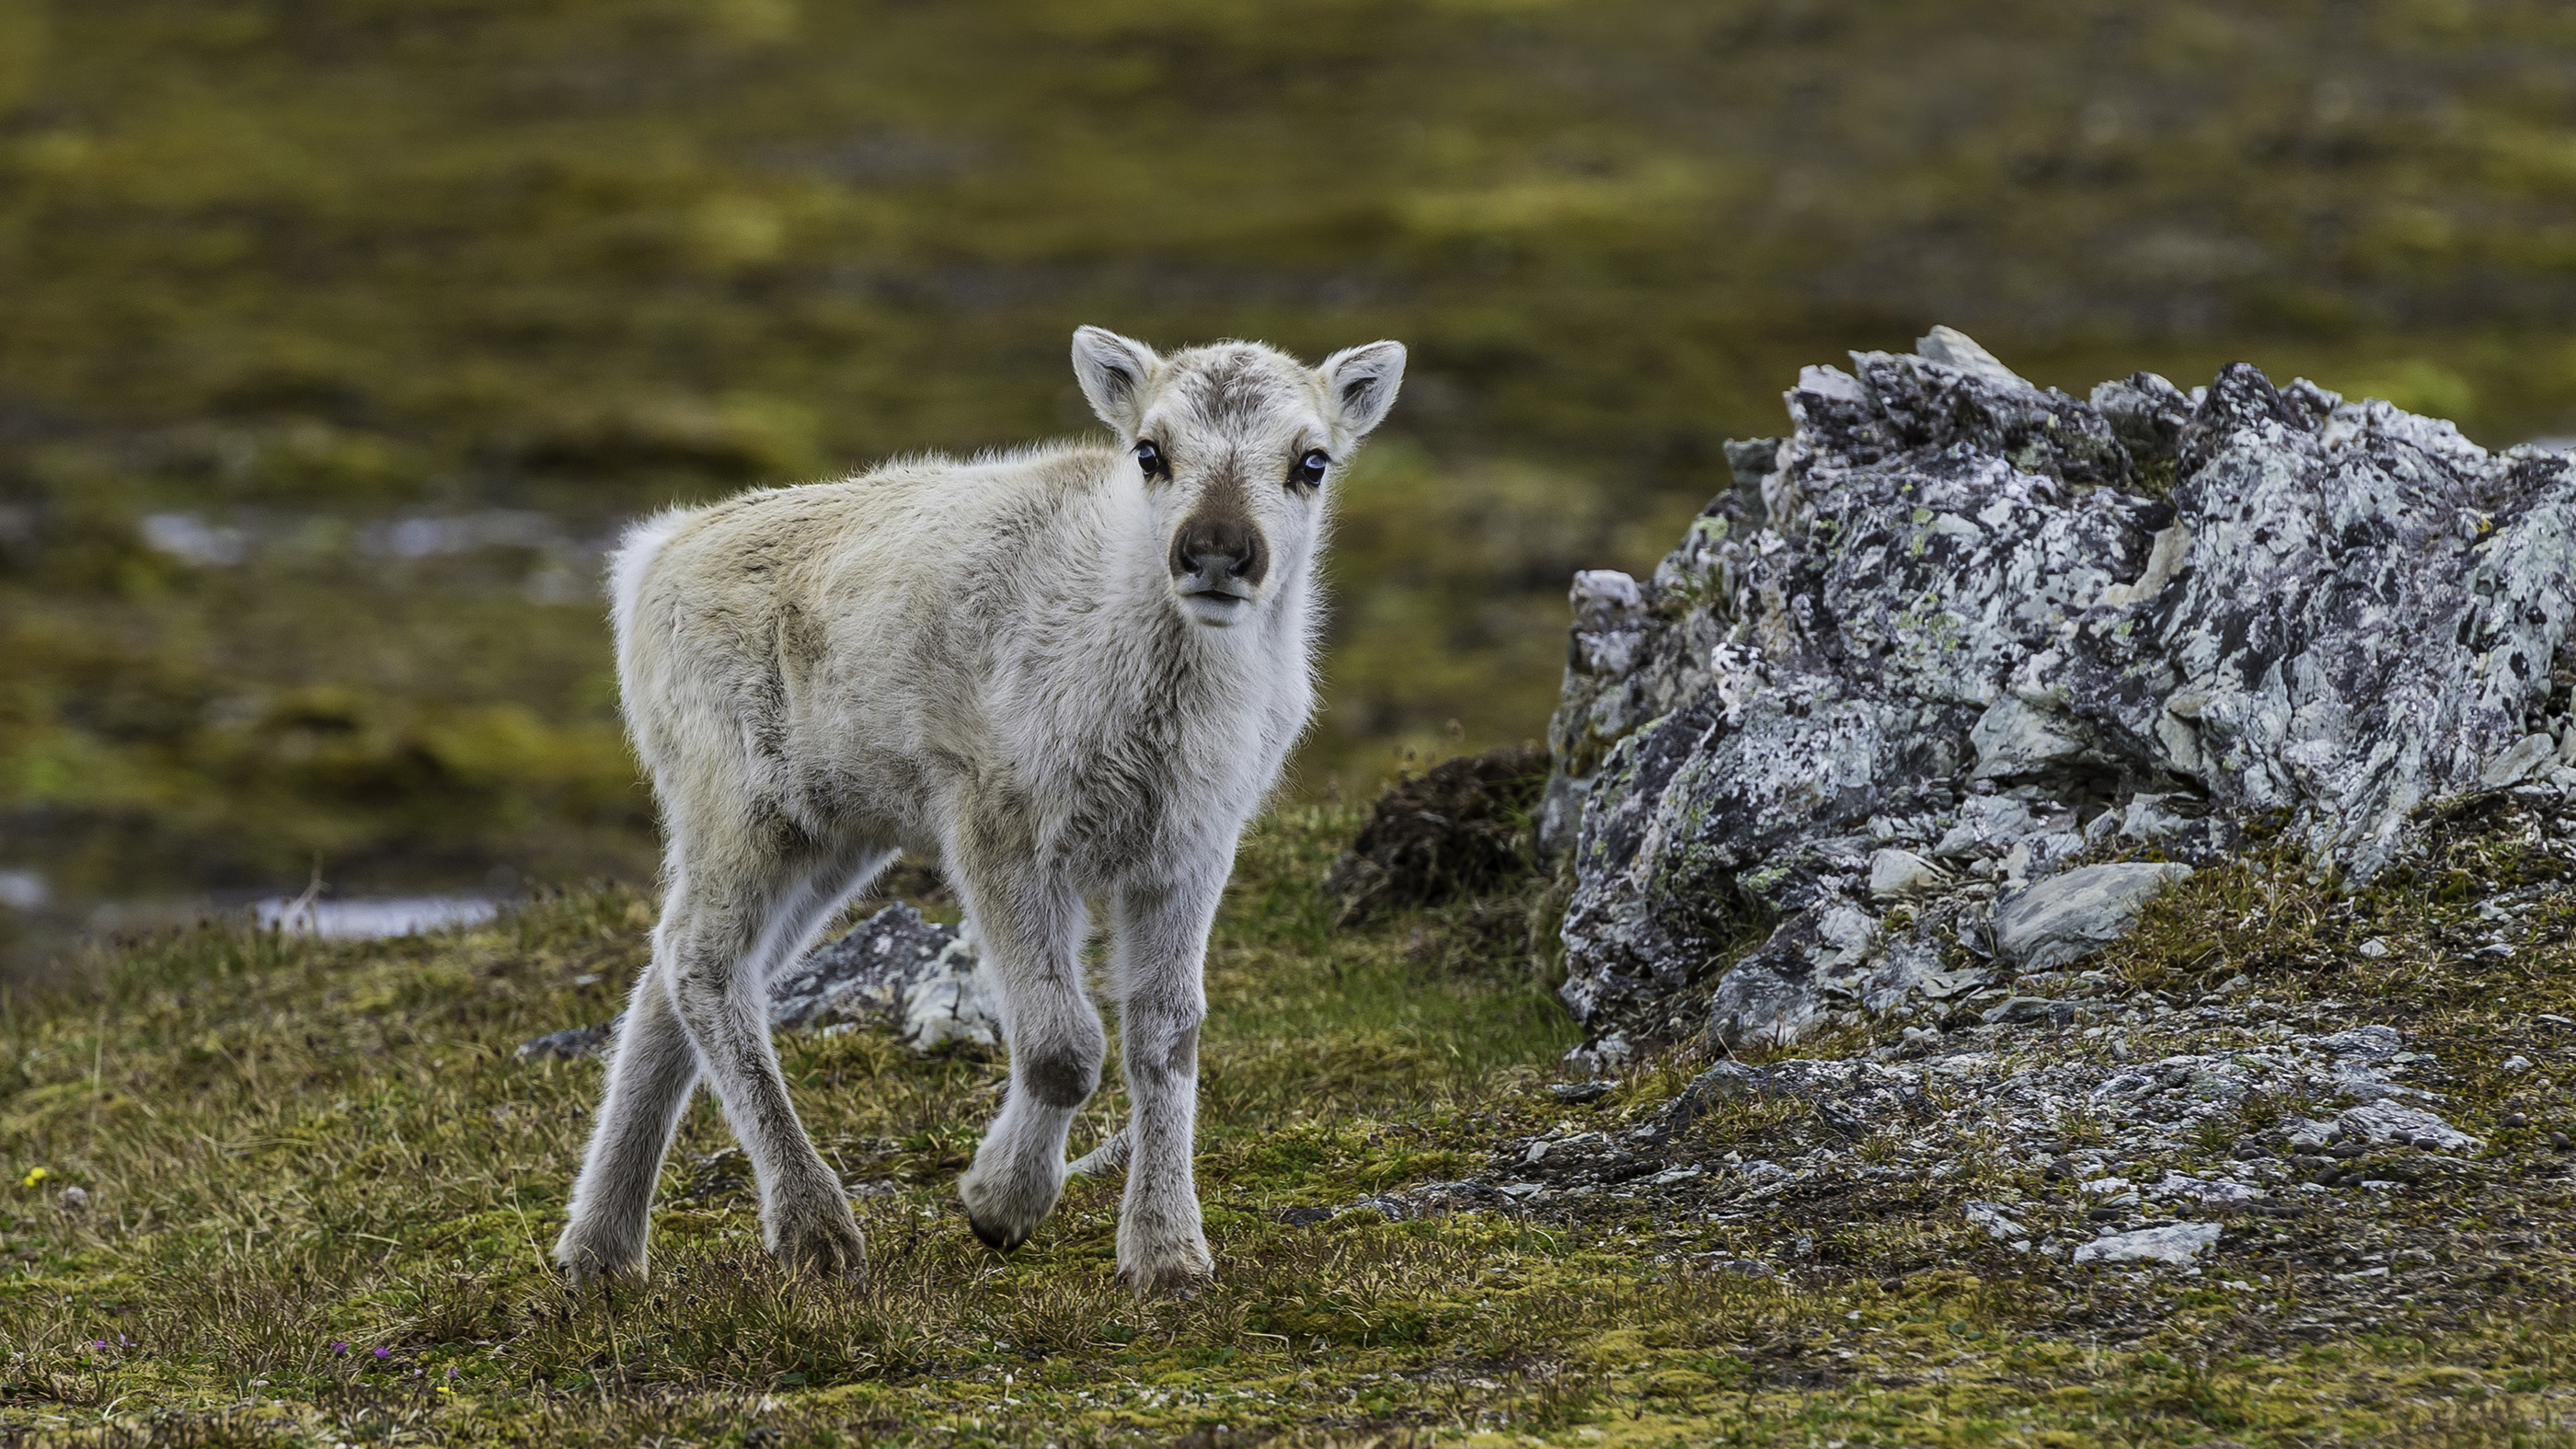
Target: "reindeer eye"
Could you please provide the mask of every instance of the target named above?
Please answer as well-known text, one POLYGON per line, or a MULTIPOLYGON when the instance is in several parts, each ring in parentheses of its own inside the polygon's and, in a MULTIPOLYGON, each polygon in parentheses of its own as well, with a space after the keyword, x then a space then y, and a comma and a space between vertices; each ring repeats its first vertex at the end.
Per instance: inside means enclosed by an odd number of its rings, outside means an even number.
POLYGON ((1157 445, 1152 440, 1140 440, 1134 445, 1133 452, 1143 473, 1149 479, 1167 474, 1166 463, 1157 445))
POLYGON ((1310 487, 1319 485, 1332 461, 1328 454, 1318 448, 1306 452, 1291 470, 1290 479, 1292 483, 1310 487))

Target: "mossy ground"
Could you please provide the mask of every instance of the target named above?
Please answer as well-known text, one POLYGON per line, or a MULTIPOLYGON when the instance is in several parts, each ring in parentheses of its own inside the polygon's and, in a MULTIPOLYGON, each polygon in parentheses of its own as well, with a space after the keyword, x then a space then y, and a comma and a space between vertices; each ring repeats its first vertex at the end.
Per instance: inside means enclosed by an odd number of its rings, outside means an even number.
MULTIPOLYGON (((1543 1090, 1574 1030, 1522 964, 1440 946, 1483 931, 1492 902, 1409 910, 1339 933, 1320 878, 1358 813, 1298 808, 1265 819, 1249 841, 1212 948, 1200 1171, 1220 1279, 1193 1301, 1136 1305, 1113 1283, 1115 1183, 1078 1182, 1036 1240, 1005 1261, 972 1241, 951 1193, 1002 1076, 991 1054, 912 1057, 875 1030, 782 1038, 782 1055, 815 1138, 844 1171, 871 1240, 865 1291, 790 1278, 767 1262, 724 1125, 703 1101, 689 1116, 657 1210, 650 1286, 614 1296, 567 1293, 543 1263, 600 1073, 596 1063, 519 1064, 518 1041, 606 1015, 642 957, 648 902, 613 889, 547 897, 488 930, 370 945, 328 945, 216 927, 124 946, 80 990, 6 998, 0 1144, 13 1180, 0 1215, 0 1426, 25 1439, 221 1443, 1212 1443, 2039 1444, 2568 1443, 2576 1380, 2564 1185, 2540 1132, 2496 1129, 2511 1102, 2565 1104, 2566 1045, 2541 1040, 2529 1014, 2574 1006, 2564 929, 2524 931, 2510 997, 2452 977, 2436 944, 2477 912, 2436 878, 2351 904, 2262 864, 2207 872, 2165 902, 2116 964, 2129 979, 2177 993, 2246 970, 2285 1001, 2401 988, 2449 1074, 2454 1118, 2497 1143, 2467 1180, 2425 1187, 2412 1229, 2342 1206, 2233 1243, 2205 1278, 2067 1269, 2004 1252, 1959 1220, 1952 1198, 2040 1185, 2014 1164, 1965 1157, 1954 1180, 1716 1225, 1675 1192, 1389 1221, 1373 1210, 1326 1213, 1370 1194, 1493 1172, 1498 1145, 1564 1124, 1618 1127, 1649 1114, 1689 1077, 1681 1057, 1642 1070, 1607 1099, 1570 1107, 1543 1090), (2396 1233, 2446 1234, 2442 1293, 2385 1305, 2339 1275, 2396 1233), (1714 1266, 1797 1234, 1823 1248, 1766 1280, 1714 1266), (2378 962, 2349 954, 2358 932, 2404 947, 2378 962), (2542 1062, 2535 1075, 2497 1069, 2506 1044, 2542 1062), (2262 1272, 2261 1306, 2216 1281, 2262 1272), (56 1206, 66 1185, 91 1195, 82 1213, 56 1206)), ((1785 1150, 1806 1131, 1793 1104, 1746 1101, 1703 1119, 1696 1152, 1785 1150)), ((1862 1023, 1800 1050, 1863 1051, 1890 1028, 1862 1023)), ((1122 1105, 1113 1088, 1086 1115, 1076 1146, 1106 1130, 1122 1105)))

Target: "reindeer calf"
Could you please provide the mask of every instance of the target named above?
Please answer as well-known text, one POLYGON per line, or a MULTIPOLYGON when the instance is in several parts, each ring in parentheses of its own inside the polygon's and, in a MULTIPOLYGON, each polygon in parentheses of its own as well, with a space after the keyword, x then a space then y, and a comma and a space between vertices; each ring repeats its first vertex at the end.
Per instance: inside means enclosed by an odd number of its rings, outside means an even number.
POLYGON ((1010 1061, 1008 1093, 959 1189, 975 1233, 998 1250, 1024 1242, 1060 1196, 1069 1123, 1099 1082, 1106 1034, 1079 976, 1090 899, 1109 914, 1131 1111, 1119 1270, 1140 1297, 1174 1291, 1213 1272, 1191 1171, 1204 947, 1238 840, 1310 716, 1317 559, 1334 477, 1395 401, 1406 353, 1393 341, 1343 351, 1313 370, 1268 347, 1235 341, 1163 355, 1089 326, 1073 335, 1076 378, 1118 445, 1066 444, 977 459, 900 461, 853 480, 759 491, 638 524, 615 557, 611 576, 620 683, 630 732, 659 797, 667 839, 666 897, 649 968, 634 988, 556 1259, 577 1278, 643 1273, 651 1196, 683 1105, 703 1076, 754 1164, 767 1247, 790 1265, 844 1275, 863 1269, 863 1241, 838 1179, 811 1144, 791 1104, 766 1027, 767 982, 900 851, 944 862, 1000 986, 1010 1061))

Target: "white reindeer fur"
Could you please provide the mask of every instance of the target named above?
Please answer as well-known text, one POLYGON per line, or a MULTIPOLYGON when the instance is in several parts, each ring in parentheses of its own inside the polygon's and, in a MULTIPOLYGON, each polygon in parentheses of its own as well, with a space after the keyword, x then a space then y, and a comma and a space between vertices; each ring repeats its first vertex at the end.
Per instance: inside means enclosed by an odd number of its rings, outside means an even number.
POLYGON ((708 1079, 755 1167, 768 1246, 791 1265, 850 1275, 863 1269, 862 1240, 837 1178, 816 1153, 790 1105, 766 1028, 766 982, 899 851, 944 862, 1001 983, 1011 1086, 960 1190, 976 1232, 1003 1249, 1024 1240, 1059 1197, 1073 1112, 1097 1085, 1106 1039, 1078 966, 1091 899, 1107 908, 1132 1102, 1119 1266, 1139 1295, 1176 1291, 1212 1272, 1190 1168, 1204 947, 1241 828, 1271 787, 1310 713, 1317 560, 1334 478, 1393 402, 1405 358, 1393 342, 1347 350, 1313 371, 1260 344, 1225 343, 1160 357, 1142 345, 1087 327, 1074 335, 1076 377, 1120 445, 1064 444, 975 459, 899 461, 857 479, 760 491, 637 524, 613 561, 612 584, 619 673, 630 731, 660 798, 668 843, 666 904, 615 1050, 608 1088, 555 1254, 578 1277, 642 1273, 652 1190, 681 1109, 699 1077, 708 1079), (1175 542, 1220 514, 1257 530, 1268 559, 1243 603, 1210 596, 1175 559, 1175 542), (1333 460, 1321 487, 1293 482, 1290 470, 1313 448, 1333 460), (1159 443, 1169 476, 1149 479, 1130 450, 1141 437, 1159 443))

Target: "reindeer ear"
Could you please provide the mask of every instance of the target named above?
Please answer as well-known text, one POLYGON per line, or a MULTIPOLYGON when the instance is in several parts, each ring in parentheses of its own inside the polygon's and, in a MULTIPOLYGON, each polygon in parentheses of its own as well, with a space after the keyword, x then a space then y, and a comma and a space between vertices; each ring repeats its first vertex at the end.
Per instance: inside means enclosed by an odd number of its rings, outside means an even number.
POLYGON ((1080 386, 1096 415, 1122 437, 1132 436, 1141 422, 1144 384, 1160 358, 1146 345, 1100 328, 1086 325, 1074 331, 1071 351, 1072 365, 1080 386))
POLYGON ((1405 346, 1395 341, 1380 341, 1334 353, 1318 370, 1342 424, 1356 437, 1369 433, 1384 420, 1396 400, 1407 356, 1405 346))

